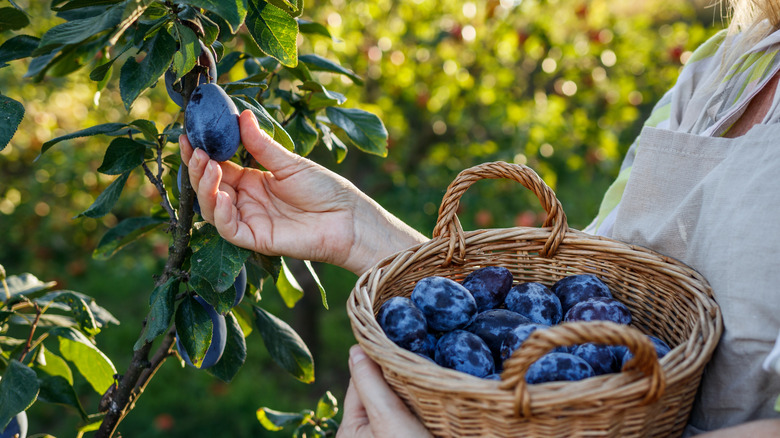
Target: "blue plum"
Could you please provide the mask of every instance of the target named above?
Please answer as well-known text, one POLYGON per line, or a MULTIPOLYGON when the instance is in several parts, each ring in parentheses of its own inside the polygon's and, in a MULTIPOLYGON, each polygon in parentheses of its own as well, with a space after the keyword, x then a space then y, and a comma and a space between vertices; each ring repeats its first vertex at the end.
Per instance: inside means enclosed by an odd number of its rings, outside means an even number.
POLYGON ((483 340, 477 336, 464 330, 454 330, 442 336, 437 343, 434 358, 435 362, 444 367, 470 374, 477 377, 483 377, 494 373, 495 367, 491 352, 483 340))
POLYGON ((483 377, 484 379, 489 380, 500 381, 501 379, 501 378, 500 374, 496 373, 494 373, 483 377))
POLYGON ((422 312, 430 328, 435 331, 446 332, 462 328, 469 324, 476 314, 477 306, 474 298, 470 292, 460 284, 448 278, 436 276, 431 276, 419 280, 412 291, 411 299, 422 312))
POLYGON ((413 303, 409 298, 403 297, 393 297, 383 303, 377 314, 377 321, 384 331, 388 338, 402 348, 415 352, 424 352, 426 349, 426 344, 428 341, 427 324, 424 315, 413 303))
MULTIPOLYGON (((654 347, 655 347, 656 355, 659 360, 671 351, 671 347, 665 342, 659 338, 651 335, 646 335, 651 341, 654 347)), ((634 356, 632 352, 626 347, 624 352, 622 356, 619 356, 621 364, 621 368, 634 356)))
POLYGON ((216 364, 221 358, 225 348, 227 339, 227 327, 225 317, 217 312, 216 309, 200 297, 194 296, 195 299, 207 312, 212 321, 213 327, 211 342, 203 359, 199 366, 195 366, 190 359, 177 334, 177 349, 180 355, 187 365, 201 369, 206 369, 216 364))
POLYGON ((554 325, 559 323, 563 316, 562 306, 559 298, 548 287, 543 284, 535 282, 528 282, 516 285, 510 289, 505 299, 506 308, 522 315, 536 323, 548 325, 554 325))
POLYGON ((26 438, 27 434, 28 424, 28 420, 26 412, 22 411, 12 418, 10 422, 3 430, 0 434, 0 438, 26 438))
POLYGON ((246 266, 244 265, 236 278, 234 282, 234 287, 236 291, 236 295, 233 307, 239 305, 245 294, 247 286, 247 275, 246 266))
POLYGON ((591 274, 582 274, 580 275, 573 275, 565 277, 556 282, 551 288, 561 302, 563 315, 565 315, 568 310, 577 303, 592 297, 612 297, 610 290, 599 278, 591 274))
POLYGON ((568 353, 551 352, 544 355, 529 367, 525 376, 526 382, 530 384, 534 384, 555 381, 578 381, 595 375, 593 370, 589 364, 581 358, 572 354, 568 353))
POLYGON ((609 321, 626 325, 630 324, 632 319, 630 311, 626 306, 616 299, 601 297, 593 297, 580 302, 571 307, 565 316, 564 322, 585 321, 609 321))
POLYGON ((475 334, 483 340, 489 348, 497 365, 501 364, 501 345, 506 335, 515 328, 521 325, 525 325, 531 323, 529 319, 519 314, 506 309, 492 309, 478 313, 474 319, 465 329, 465 330, 475 334))
POLYGON ((511 272, 507 268, 496 266, 488 266, 473 271, 460 283, 471 292, 475 299, 478 311, 482 311, 492 309, 498 307, 503 301, 513 282, 513 277, 511 272))
POLYGON ((193 91, 185 111, 185 125, 188 138, 192 146, 204 150, 212 160, 223 162, 231 158, 236 152, 240 143, 239 112, 235 104, 220 86, 210 83, 200 85, 193 91))
POLYGON ((613 349, 608 345, 592 343, 588 343, 575 346, 570 353, 585 360, 592 368, 596 376, 619 371, 619 365, 617 357, 613 354, 613 349))
MULTIPOLYGON (((530 335, 533 331, 540 330, 550 327, 545 325, 536 323, 530 323, 516 327, 504 336, 500 349, 500 356, 502 363, 511 357, 512 355, 530 335)), ((556 347, 553 351, 560 352, 565 352, 569 350, 565 347, 556 347)))
MULTIPOLYGON (((170 99, 180 107, 184 106, 184 100, 181 80, 177 80, 176 75, 171 69, 168 69, 164 76, 165 87, 170 99)), ((208 75, 201 75, 199 78, 198 85, 209 83, 208 75)))
MULTIPOLYGON (((180 194, 181 193, 182 187, 182 173, 184 172, 185 166, 181 165, 177 173, 177 183, 180 194)), ((199 203, 196 195, 194 198, 193 205, 193 209, 195 213, 199 214, 201 213, 199 203)))

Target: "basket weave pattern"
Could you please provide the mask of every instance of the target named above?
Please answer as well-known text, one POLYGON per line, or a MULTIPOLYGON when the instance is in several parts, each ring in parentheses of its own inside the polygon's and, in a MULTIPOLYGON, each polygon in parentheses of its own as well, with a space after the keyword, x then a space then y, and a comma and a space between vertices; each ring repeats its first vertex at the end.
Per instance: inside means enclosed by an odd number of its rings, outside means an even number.
POLYGON ((358 279, 347 305, 355 337, 368 355, 379 364, 389 384, 434 435, 444 437, 583 437, 600 436, 623 437, 663 437, 680 435, 687 421, 703 371, 723 330, 720 313, 706 280, 688 266, 646 249, 569 229, 562 208, 553 191, 528 167, 495 161, 465 170, 450 184, 442 202, 432 239, 381 261, 358 279), (482 379, 438 366, 393 344, 386 336, 374 317, 382 303, 394 296, 409 296, 418 280, 437 274, 460 282, 472 271, 490 265, 507 267, 517 282, 540 282, 549 286, 561 278, 573 274, 594 274, 601 278, 617 298, 631 310, 633 321, 630 327, 605 322, 569 323, 534 332, 506 363, 501 382, 482 379), (536 194, 549 216, 541 228, 488 229, 464 232, 456 215, 461 196, 475 181, 500 178, 515 180, 536 194), (554 382, 527 386, 523 375, 532 362, 557 346, 572 345, 586 342, 626 345, 635 355, 621 373, 603 375, 577 382, 554 382), (673 349, 658 363, 653 346, 642 333, 654 335, 668 343, 673 349))

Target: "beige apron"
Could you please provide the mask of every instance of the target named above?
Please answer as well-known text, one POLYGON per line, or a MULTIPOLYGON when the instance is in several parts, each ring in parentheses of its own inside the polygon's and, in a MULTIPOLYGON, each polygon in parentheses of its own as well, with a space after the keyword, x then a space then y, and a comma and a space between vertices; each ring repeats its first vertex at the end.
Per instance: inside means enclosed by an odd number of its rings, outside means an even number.
POLYGON ((641 134, 633 167, 616 216, 612 238, 643 246, 680 260, 700 272, 710 283, 723 314, 725 330, 711 362, 705 370, 701 388, 694 406, 686 436, 761 418, 780 418, 772 407, 780 391, 780 380, 778 376, 762 369, 761 364, 770 352, 780 328, 780 154, 780 124, 755 125, 746 135, 735 139, 707 137, 646 127, 641 134))

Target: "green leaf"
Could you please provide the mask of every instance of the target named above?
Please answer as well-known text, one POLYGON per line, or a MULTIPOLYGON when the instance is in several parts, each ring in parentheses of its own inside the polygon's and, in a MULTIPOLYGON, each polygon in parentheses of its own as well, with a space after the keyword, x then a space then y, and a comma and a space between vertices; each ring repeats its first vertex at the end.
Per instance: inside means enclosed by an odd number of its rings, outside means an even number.
POLYGON ((144 330, 141 336, 134 345, 134 352, 141 348, 144 344, 150 343, 159 336, 165 333, 170 325, 174 312, 175 297, 179 290, 179 278, 173 277, 168 279, 165 283, 155 288, 150 297, 150 309, 146 319, 144 330))
POLYGON ((247 0, 186 0, 185 3, 211 11, 225 20, 229 25, 233 33, 237 32, 247 15, 247 0))
POLYGON ((81 333, 73 328, 65 327, 55 327, 48 331, 50 337, 56 336, 59 340, 58 349, 61 356, 73 364, 94 390, 99 394, 103 394, 113 383, 113 377, 117 372, 111 361, 81 333))
POLYGON ((25 109, 21 103, 4 95, 0 95, 0 150, 1 152, 11 140, 15 134, 19 125, 24 117, 25 109))
POLYGON ((281 144, 283 146, 290 151, 295 151, 295 144, 292 139, 288 132, 274 119, 272 119, 273 124, 275 129, 273 135, 274 140, 281 144))
POLYGON ((299 335, 285 322, 273 315, 258 307, 253 306, 256 327, 262 338, 269 353, 276 363, 297 379, 305 383, 310 383, 314 381, 314 365, 311 353, 299 335))
POLYGON ((235 96, 231 96, 231 100, 235 103, 239 113, 247 109, 252 111, 258 121, 258 126, 270 135, 274 136, 275 128, 275 121, 265 108, 254 99, 247 96, 239 97, 235 96))
POLYGON ((37 376, 33 370, 14 359, 12 359, 5 370, 0 381, 0 430, 4 430, 13 417, 29 408, 37 398, 39 391, 39 386, 37 376))
POLYGON ((292 273, 287 266, 283 259, 281 259, 281 269, 275 284, 278 291, 284 302, 289 308, 293 308, 298 301, 303 297, 304 292, 292 273))
POLYGON ((38 47, 40 41, 38 38, 26 35, 17 35, 4 42, 0 47, 0 68, 7 66, 7 62, 24 58, 31 56, 32 52, 38 47))
POLYGON ((321 296, 324 308, 327 310, 329 308, 328 305, 326 292, 319 278, 310 261, 304 259, 304 263, 307 268, 315 281, 319 289, 321 296))
POLYGON ((55 138, 46 142, 42 145, 41 152, 35 160, 38 160, 42 154, 58 143, 62 141, 76 138, 92 136, 100 134, 114 135, 118 135, 120 130, 121 130, 129 125, 122 123, 107 123, 98 125, 82 130, 55 138))
POLYGON ((41 38, 39 48, 36 54, 53 46, 59 46, 79 43, 105 30, 115 28, 121 21, 124 8, 124 3, 120 3, 108 9, 104 12, 98 15, 86 18, 72 20, 53 27, 46 32, 41 38))
POLYGON ((281 430, 285 427, 294 425, 298 425, 308 420, 304 414, 300 413, 292 413, 273 410, 265 407, 262 407, 256 411, 257 419, 266 430, 273 431, 277 431, 281 430))
POLYGON ((47 293, 40 298, 36 299, 36 302, 44 308, 49 302, 54 302, 59 295, 66 294, 71 294, 79 298, 87 304, 95 319, 100 328, 110 323, 111 324, 119 325, 119 321, 108 311, 104 308, 96 304, 95 300, 91 297, 83 293, 72 291, 54 291, 47 293))
POLYGON ((268 4, 269 3, 288 13, 291 16, 295 18, 299 17, 303 12, 304 7, 303 0, 268 0, 268 4))
POLYGON ((18 30, 30 24, 29 18, 23 12, 11 7, 2 7, 0 10, 0 32, 11 30, 18 30))
POLYGON ((94 218, 98 218, 104 216, 110 212, 116 202, 119 198, 127 180, 131 172, 128 171, 117 178, 103 191, 88 209, 76 216, 76 218, 84 216, 94 218))
POLYGON ((306 120, 305 116, 301 113, 297 113, 287 126, 286 130, 295 143, 295 152, 301 156, 305 156, 309 154, 317 143, 318 136, 317 132, 306 120))
POLYGON ((176 79, 180 78, 185 74, 194 68, 201 50, 197 37, 191 29, 178 22, 174 26, 179 44, 179 50, 175 51, 171 68, 176 75, 176 79))
POLYGON ((49 282, 43 282, 33 275, 28 273, 18 275, 8 276, 6 280, 9 291, 12 297, 18 295, 30 295, 36 292, 51 288, 57 284, 53 281, 49 282))
POLYGON ((89 77, 92 80, 96 82, 105 82, 107 77, 110 77, 112 70, 114 62, 128 50, 133 46, 132 42, 128 41, 122 48, 118 50, 113 59, 107 60, 101 64, 97 66, 90 72, 89 77))
POLYGON ((191 361, 196 367, 201 364, 210 345, 212 339, 213 329, 213 322, 205 309, 191 296, 187 296, 180 303, 176 311, 175 318, 177 337, 184 348, 191 361))
POLYGON ((362 78, 350 70, 345 68, 339 64, 317 55, 313 54, 299 55, 299 61, 306 64, 311 71, 323 71, 347 76, 354 82, 359 85, 363 85, 363 81, 362 78))
POLYGON ((42 345, 40 345, 36 360, 33 367, 39 378, 42 376, 55 376, 63 378, 67 382, 72 385, 73 383, 73 377, 72 372, 66 361, 59 356, 48 350, 42 345))
POLYGON ((190 274, 189 286, 204 300, 215 308, 218 313, 224 314, 230 311, 235 301, 236 291, 232 284, 224 291, 220 292, 216 292, 211 284, 208 280, 199 275, 190 274))
POLYGON ((347 98, 343 94, 328 90, 320 83, 313 81, 307 81, 299 87, 299 89, 313 92, 311 93, 307 106, 311 110, 332 106, 341 105, 346 102, 347 98))
POLYGON ((248 259, 247 270, 249 283, 255 285, 259 290, 262 286, 262 282, 266 276, 270 275, 275 283, 278 279, 281 268, 281 257, 277 256, 268 256, 258 253, 253 252, 248 259))
POLYGON ((278 60, 285 66, 292 67, 298 64, 297 45, 298 25, 294 18, 282 10, 261 0, 257 0, 257 4, 251 4, 246 19, 246 25, 252 37, 264 53, 278 60))
POLYGON ((151 142, 157 142, 158 131, 155 122, 150 120, 142 119, 137 119, 130 123, 131 126, 138 128, 145 138, 151 142))
POLYGON ((93 253, 93 258, 100 260, 104 260, 108 259, 130 243, 138 239, 150 231, 155 229, 167 222, 165 219, 154 217, 134 217, 125 219, 109 230, 104 234, 93 253))
POLYGON ((38 381, 40 389, 38 400, 45 402, 66 405, 74 407, 78 412, 82 419, 86 421, 88 416, 81 403, 71 383, 61 376, 42 376, 38 381))
POLYGON ((231 244, 220 236, 215 227, 207 223, 203 222, 195 225, 191 245, 193 252, 191 259, 191 275, 203 277, 213 286, 216 292, 222 292, 231 287, 250 254, 250 251, 231 244))
POLYGON ((147 53, 140 63, 134 58, 128 58, 120 71, 120 92, 125 108, 129 111, 132 104, 141 93, 148 88, 155 85, 171 64, 176 50, 176 41, 166 30, 160 30, 145 44, 147 53))
POLYGON ((66 304, 70 307, 71 313, 78 323, 81 330, 91 336, 97 335, 100 331, 95 320, 94 316, 86 302, 76 295, 67 291, 64 291, 56 297, 54 301, 66 304))
POLYGON ((377 155, 384 157, 387 156, 387 140, 388 136, 386 128, 380 119, 375 115, 359 109, 346 109, 334 107, 327 107, 326 114, 331 122, 342 129, 356 146, 365 152, 377 155))
POLYGON ((235 376, 244 364, 247 356, 247 348, 244 334, 238 320, 231 312, 225 316, 227 329, 227 337, 226 346, 222 356, 218 362, 213 366, 207 369, 207 372, 225 382, 230 382, 235 376))
POLYGON ((323 143, 333 156, 337 163, 341 163, 344 159, 347 153, 347 146, 334 134, 328 126, 321 122, 317 121, 316 127, 321 133, 321 139, 323 143))
POLYGON ((120 137, 113 140, 109 145, 105 153, 103 161, 97 171, 107 175, 117 175, 129 172, 144 163, 145 145, 125 137, 120 137))
POLYGON ((318 401, 315 413, 316 417, 320 419, 326 419, 333 418, 338 412, 338 403, 336 399, 330 391, 327 391, 318 401))
POLYGON ((232 309, 231 312, 236 319, 245 338, 249 336, 253 330, 252 319, 251 315, 243 308, 238 306, 232 309))
POLYGON ((326 37, 332 40, 336 40, 332 36, 328 29, 322 24, 299 18, 297 18, 300 33, 313 34, 318 34, 326 37))

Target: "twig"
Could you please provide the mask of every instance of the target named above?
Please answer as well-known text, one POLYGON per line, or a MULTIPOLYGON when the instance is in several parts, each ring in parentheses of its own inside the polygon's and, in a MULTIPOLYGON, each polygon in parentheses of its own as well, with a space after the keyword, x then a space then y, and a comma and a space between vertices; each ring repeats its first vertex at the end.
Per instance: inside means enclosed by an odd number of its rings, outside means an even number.
POLYGON ((36 316, 32 323, 30 331, 25 347, 22 351, 20 355, 20 361, 23 361, 25 357, 30 350, 32 344, 32 340, 41 316, 42 312, 38 304, 34 302, 30 302, 34 305, 36 312, 36 316))
MULTIPOLYGON (((160 204, 166 211, 171 219, 172 226, 175 226, 177 219, 177 215, 170 202, 161 177, 156 177, 145 161, 142 165, 147 179, 154 184, 162 198, 160 204)), ((160 175, 162 167, 158 162, 158 175, 160 175)))

